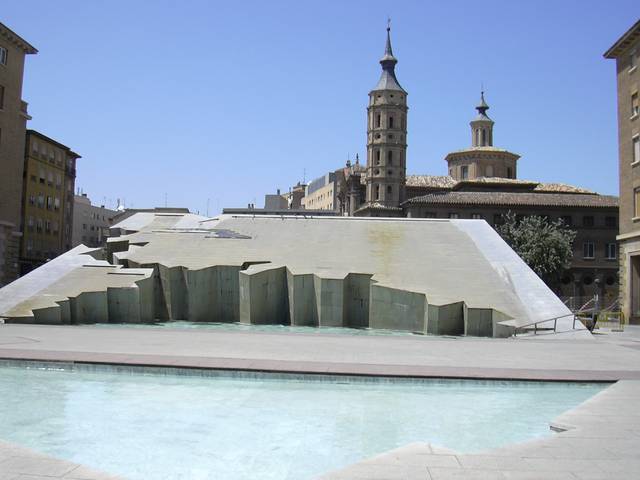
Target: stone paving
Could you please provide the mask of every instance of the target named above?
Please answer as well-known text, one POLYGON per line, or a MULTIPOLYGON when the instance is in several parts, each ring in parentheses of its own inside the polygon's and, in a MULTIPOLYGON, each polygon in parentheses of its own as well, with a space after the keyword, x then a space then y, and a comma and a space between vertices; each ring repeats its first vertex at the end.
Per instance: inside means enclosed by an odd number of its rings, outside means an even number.
POLYGON ((71 480, 118 480, 119 477, 111 476, 74 463, 44 455, 14 444, 0 441, 0 480, 49 480, 57 478, 71 480))
POLYGON ((640 456, 638 452, 640 437, 640 418, 637 407, 637 401, 640 396, 640 381, 621 381, 554 420, 551 426, 560 432, 552 436, 477 454, 462 454, 425 443, 416 443, 385 453, 339 471, 322 476, 321 480, 359 480, 364 479, 411 480, 486 479, 520 479, 589 480, 634 479, 640 478, 640 456))
MULTIPOLYGON (((282 334, 224 331, 45 326, 37 325, 0 325, 0 358, 183 367, 350 374, 556 380, 619 381, 581 405, 554 420, 553 427, 562 432, 550 437, 474 455, 463 455, 428 444, 412 444, 324 476, 325 480, 398 479, 420 479, 431 480, 455 478, 482 479, 640 479, 640 415, 636 409, 640 395, 640 328, 628 327, 625 333, 603 333, 588 341, 560 335, 516 338, 507 340, 410 336, 356 336, 321 334, 282 334)), ((10 444, 0 443, 0 480, 56 478, 103 479, 112 478, 70 463, 34 453, 10 444)))

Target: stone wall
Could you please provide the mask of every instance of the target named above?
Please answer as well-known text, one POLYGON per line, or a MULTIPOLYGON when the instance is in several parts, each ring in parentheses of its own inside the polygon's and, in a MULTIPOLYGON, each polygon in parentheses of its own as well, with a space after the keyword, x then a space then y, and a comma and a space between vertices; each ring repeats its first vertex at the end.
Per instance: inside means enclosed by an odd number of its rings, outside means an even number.
POLYGON ((18 278, 19 268, 18 259, 19 261, 19 253, 20 233, 15 231, 12 224, 4 222, 0 222, 0 287, 5 285, 18 278))

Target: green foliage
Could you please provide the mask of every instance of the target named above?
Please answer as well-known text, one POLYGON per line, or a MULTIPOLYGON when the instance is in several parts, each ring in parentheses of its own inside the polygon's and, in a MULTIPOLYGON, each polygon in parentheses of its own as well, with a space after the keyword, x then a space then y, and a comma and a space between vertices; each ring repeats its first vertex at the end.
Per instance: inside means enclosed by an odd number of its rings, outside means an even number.
POLYGON ((552 287, 556 285, 563 271, 569 268, 573 254, 572 247, 576 232, 568 229, 561 220, 551 223, 546 217, 538 216, 527 216, 521 219, 517 219, 515 213, 509 212, 503 216, 504 224, 495 227, 499 234, 542 280, 552 287))

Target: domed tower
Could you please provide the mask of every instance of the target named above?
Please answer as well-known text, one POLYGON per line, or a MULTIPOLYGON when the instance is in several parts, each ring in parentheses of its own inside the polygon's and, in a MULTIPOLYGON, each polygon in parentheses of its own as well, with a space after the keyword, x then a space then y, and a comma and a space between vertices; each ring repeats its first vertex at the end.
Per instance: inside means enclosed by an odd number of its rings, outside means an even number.
POLYGON ((382 67, 381 76, 377 84, 369 94, 367 134, 366 202, 362 214, 373 214, 372 210, 379 210, 378 214, 382 216, 396 215, 400 210, 400 203, 405 200, 407 131, 407 93, 400 85, 395 74, 395 67, 398 61, 393 55, 390 36, 390 26, 388 25, 385 51, 380 63, 382 67))
POLYGON ((448 163, 448 171, 450 176, 459 181, 474 180, 481 177, 490 178, 496 177, 512 179, 517 179, 517 162, 519 155, 493 146, 493 133, 494 121, 486 115, 489 107, 484 98, 484 92, 481 92, 480 104, 476 107, 478 114, 470 123, 472 138, 472 144, 470 148, 449 153, 445 159, 448 163))

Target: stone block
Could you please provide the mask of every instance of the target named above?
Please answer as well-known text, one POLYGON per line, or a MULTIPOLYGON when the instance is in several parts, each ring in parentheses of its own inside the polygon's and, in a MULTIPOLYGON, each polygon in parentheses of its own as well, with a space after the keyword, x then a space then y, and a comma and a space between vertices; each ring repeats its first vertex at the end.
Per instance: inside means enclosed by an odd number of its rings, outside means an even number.
POLYGON ((444 305, 428 305, 427 333, 437 335, 463 335, 465 331, 464 312, 464 305, 463 301, 444 305))
POLYGON ((380 286, 372 283, 370 297, 371 301, 369 319, 370 328, 389 329, 423 332, 425 331, 426 323, 426 299, 424 294, 403 290, 380 286))

